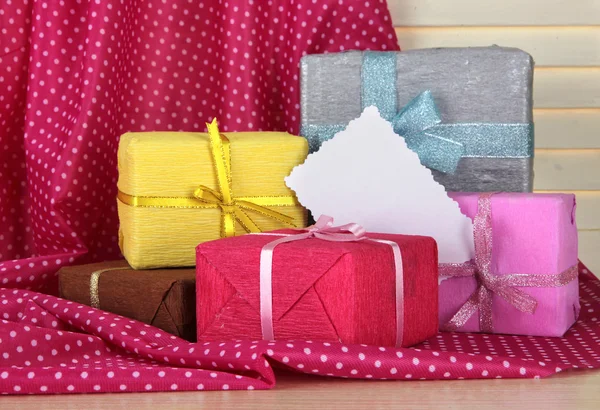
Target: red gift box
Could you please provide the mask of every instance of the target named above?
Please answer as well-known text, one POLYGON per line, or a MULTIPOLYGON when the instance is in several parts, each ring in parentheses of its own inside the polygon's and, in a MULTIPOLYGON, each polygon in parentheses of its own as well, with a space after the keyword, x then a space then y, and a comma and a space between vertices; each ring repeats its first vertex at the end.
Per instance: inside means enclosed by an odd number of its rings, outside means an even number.
MULTIPOLYGON (((275 339, 286 340, 298 339, 389 346, 396 345, 396 274, 394 254, 391 245, 368 240, 339 242, 310 238, 281 244, 274 250, 272 266, 272 319, 275 339)), ((279 238, 271 234, 254 234, 218 240, 201 244, 197 247, 197 318, 199 341, 242 339, 261 340, 263 336, 261 324, 260 281, 260 259, 262 247, 279 238)), ((403 315, 402 346, 409 346, 420 342, 436 334, 438 327, 438 272, 437 245, 432 238, 427 237, 381 234, 367 234, 369 239, 393 241, 400 247, 404 290, 400 310, 403 315)), ((299 231, 279 231, 296 235, 299 231)))

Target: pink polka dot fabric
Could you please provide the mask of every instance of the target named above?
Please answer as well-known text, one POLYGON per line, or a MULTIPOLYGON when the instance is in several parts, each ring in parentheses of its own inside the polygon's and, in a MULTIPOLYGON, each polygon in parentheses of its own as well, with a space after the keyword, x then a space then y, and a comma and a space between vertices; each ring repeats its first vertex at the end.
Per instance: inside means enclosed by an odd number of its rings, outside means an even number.
POLYGON ((147 325, 79 304, 25 290, 0 290, 0 304, 3 314, 0 330, 0 394, 35 394, 215 390, 247 390, 272 388, 277 380, 272 367, 283 367, 306 374, 344 378, 410 380, 510 378, 540 378, 566 370, 600 367, 600 281, 580 264, 580 282, 583 307, 579 321, 563 338, 444 333, 414 348, 401 349, 304 341, 241 341, 189 343, 147 325))
POLYGON ((261 130, 298 131, 299 116, 298 63, 303 54, 355 49, 398 50, 398 46, 385 1, 325 0, 150 0, 135 2, 127 0, 3 0, 0 5, 0 287, 0 393, 5 394, 36 394, 266 389, 275 386, 274 366, 320 376, 397 380, 544 377, 563 370, 600 367, 600 282, 581 265, 582 312, 580 320, 563 339, 471 334, 442 334, 411 350, 302 341, 189 343, 144 324, 41 293, 56 293, 56 270, 66 264, 118 258, 116 206, 116 153, 119 135, 127 131, 175 130, 202 131, 205 122, 218 115, 224 131, 261 130))
POLYGON ((299 60, 303 54, 356 49, 398 50, 397 41, 385 0, 358 1, 354 0, 150 0, 133 2, 129 0, 1 0, 0 15, 0 286, 57 294, 55 271, 66 264, 118 258, 116 195, 116 154, 119 135, 129 131, 175 130, 203 131, 206 122, 217 116, 224 131, 283 130, 298 133, 299 115, 299 60))

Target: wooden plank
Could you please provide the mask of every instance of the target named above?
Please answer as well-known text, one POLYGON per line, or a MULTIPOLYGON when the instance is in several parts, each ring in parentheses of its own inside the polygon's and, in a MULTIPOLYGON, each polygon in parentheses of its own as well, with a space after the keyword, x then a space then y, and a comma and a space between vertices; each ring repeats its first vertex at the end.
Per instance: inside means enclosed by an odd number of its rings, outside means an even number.
MULTIPOLYGON (((351 410, 404 408, 414 410, 507 410, 558 409, 597 410, 600 399, 600 371, 566 371, 541 380, 526 379, 516 379, 464 381, 412 381, 401 382, 328 378, 283 371, 275 371, 276 387, 266 391, 245 391, 183 392, 188 386, 164 393, 134 393, 128 384, 124 384, 127 393, 109 394, 103 393, 111 389, 104 375, 107 371, 99 372, 92 368, 88 371, 101 387, 99 394, 2 395, 2 408, 16 410, 83 409, 106 410, 122 410, 126 409, 145 410, 253 409, 270 410, 339 409, 351 410)), ((383 362, 385 369, 398 367, 400 373, 387 376, 408 379, 403 368, 406 359, 390 359, 383 362)), ((202 373, 191 368, 194 386, 204 381, 202 373)), ((40 383, 37 371, 33 382, 21 376, 22 383, 40 383)), ((6 366, 12 383, 2 382, 12 388, 14 371, 6 366)), ((440 357, 434 367, 448 367, 440 357)), ((206 388, 223 389, 220 384, 207 384, 206 388)), ((503 359, 497 357, 490 368, 494 369, 503 359)), ((331 357, 340 350, 337 345, 331 349, 331 357)), ((366 365, 356 365, 363 376, 366 365)), ((163 382, 164 386, 170 386, 174 379, 163 382)), ((518 363, 520 359, 513 359, 511 363, 518 363)), ((593 351, 598 349, 592 345, 593 351)))
POLYGON ((600 109, 535 109, 534 112, 536 148, 600 148, 600 109))
POLYGON ((535 173, 534 189, 538 190, 600 190, 600 150, 554 150, 538 149, 535 153, 534 169, 535 173))
POLYGON ((600 191, 569 191, 565 190, 561 191, 551 191, 537 190, 534 192, 547 193, 557 192, 568 193, 572 193, 576 195, 577 206, 576 215, 578 229, 583 230, 600 230, 600 191))
POLYGON ((516 25, 591 25, 598 24, 600 13, 600 0, 535 0, 476 0, 387 0, 394 24, 398 26, 443 26, 464 25, 471 26, 480 25, 493 26, 516 25))
MULTIPOLYGON (((403 50, 438 47, 458 47, 499 45, 519 48, 528 52, 533 56, 537 66, 600 66, 600 26, 590 27, 584 27, 439 27, 400 27, 396 28, 399 44, 403 50)), ((596 17, 600 23, 600 12, 596 17)))
POLYGON ((596 68, 548 68, 536 69, 534 76, 534 100, 536 108, 595 108, 600 107, 600 67, 596 68))
POLYGON ((579 231, 579 255, 580 259, 596 276, 600 276, 600 230, 593 231, 579 231))

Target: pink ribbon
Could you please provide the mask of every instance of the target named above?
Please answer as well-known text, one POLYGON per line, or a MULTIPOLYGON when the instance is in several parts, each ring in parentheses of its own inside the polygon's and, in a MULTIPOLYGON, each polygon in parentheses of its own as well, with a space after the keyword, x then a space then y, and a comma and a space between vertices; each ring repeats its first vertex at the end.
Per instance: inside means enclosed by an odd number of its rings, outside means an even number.
POLYGON ((314 225, 302 230, 297 234, 289 234, 267 233, 262 235, 278 235, 285 236, 263 246, 260 257, 260 311, 263 340, 274 340, 273 320, 272 275, 273 253, 277 246, 284 243, 314 238, 336 242, 352 242, 364 240, 368 240, 389 245, 393 251, 395 269, 396 307, 396 346, 402 346, 404 323, 403 299, 404 291, 404 283, 401 250, 397 243, 391 241, 367 238, 365 229, 359 225, 354 223, 333 227, 333 218, 322 215, 314 225))
POLYGON ((491 197, 494 193, 484 193, 479 196, 477 213, 474 219, 475 260, 460 264, 439 264, 439 275, 446 278, 467 277, 475 277, 478 284, 477 289, 455 315, 442 328, 446 331, 456 331, 466 323, 476 311, 479 311, 479 321, 480 331, 493 334, 492 305, 492 295, 496 294, 520 311, 525 313, 534 314, 537 307, 537 300, 516 287, 556 287, 563 286, 577 278, 578 272, 576 264, 558 275, 518 274, 499 276, 491 274, 491 263, 493 250, 491 197))

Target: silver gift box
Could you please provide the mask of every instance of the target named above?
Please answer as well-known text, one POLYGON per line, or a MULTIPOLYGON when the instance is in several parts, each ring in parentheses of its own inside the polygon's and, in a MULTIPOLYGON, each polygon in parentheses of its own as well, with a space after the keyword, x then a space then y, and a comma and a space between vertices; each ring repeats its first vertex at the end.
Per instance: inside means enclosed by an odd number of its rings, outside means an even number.
MULTIPOLYGON (((514 135, 505 141, 491 141, 494 137, 493 133, 463 140, 467 152, 460 159, 454 173, 432 170, 435 179, 446 187, 448 191, 479 192, 499 191, 516 192, 531 192, 533 184, 533 128, 532 107, 533 61, 530 55, 518 49, 494 46, 477 48, 440 48, 394 52, 396 77, 389 86, 396 89, 396 105, 399 111, 416 96, 429 89, 434 98, 443 124, 473 124, 530 125, 528 136, 514 135), (496 151, 491 153, 484 145, 496 145, 496 151), (520 146, 513 150, 508 145, 520 146), (502 152, 518 152, 506 154, 502 152)), ((320 144, 361 114, 364 105, 363 84, 363 63, 365 52, 351 51, 339 53, 304 56, 301 61, 301 134, 308 139, 313 152, 319 149, 320 144)))

